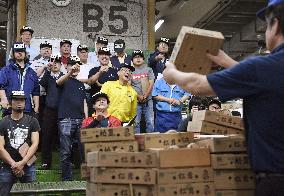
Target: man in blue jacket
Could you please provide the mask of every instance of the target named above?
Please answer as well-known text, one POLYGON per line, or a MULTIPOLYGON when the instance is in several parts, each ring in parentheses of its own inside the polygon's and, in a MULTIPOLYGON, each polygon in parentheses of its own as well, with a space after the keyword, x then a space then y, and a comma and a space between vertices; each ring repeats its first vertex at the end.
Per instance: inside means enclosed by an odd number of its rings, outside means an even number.
POLYGON ((24 91, 26 97, 24 113, 32 115, 38 114, 39 104, 39 99, 40 89, 38 79, 38 77, 36 73, 33 69, 29 67, 30 64, 27 55, 26 49, 24 43, 20 42, 13 43, 12 52, 12 57, 10 60, 8 65, 1 69, 0 86, 0 96, 1 100, 0 104, 4 109, 4 115, 7 115, 11 113, 11 110, 9 109, 9 105, 7 97, 11 96, 12 91, 24 91))
POLYGON ((160 79, 162 77, 162 73, 165 67, 166 60, 169 58, 169 53, 168 55, 169 49, 169 41, 171 41, 167 38, 161 37, 157 47, 157 49, 154 53, 150 54, 150 56, 148 60, 148 66, 152 68, 156 79, 160 79))

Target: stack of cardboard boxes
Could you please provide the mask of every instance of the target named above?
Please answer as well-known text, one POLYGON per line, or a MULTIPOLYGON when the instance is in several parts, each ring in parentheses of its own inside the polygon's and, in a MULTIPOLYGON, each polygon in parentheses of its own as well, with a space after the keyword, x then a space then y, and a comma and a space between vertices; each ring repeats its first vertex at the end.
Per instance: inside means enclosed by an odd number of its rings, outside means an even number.
MULTIPOLYGON (((127 152, 138 152, 138 143, 134 137, 134 127, 121 127, 119 128, 99 128, 81 129, 80 140, 84 147, 84 159, 86 160, 88 152, 98 151, 107 152, 122 151, 127 152)), ((83 179, 88 179, 90 172, 87 166, 86 162, 81 165, 81 175, 83 179)))
POLYGON ((202 140, 195 142, 196 146, 209 148, 211 153, 211 164, 214 171, 214 179, 216 191, 216 196, 254 196, 254 184, 255 178, 254 174, 250 169, 249 159, 247 153, 246 143, 244 135, 244 129, 242 119, 238 117, 226 116, 216 112, 208 111, 199 111, 193 114, 193 121, 189 123, 188 131, 193 132, 197 132, 201 134, 220 134, 225 135, 236 134, 233 136, 224 136, 202 140))

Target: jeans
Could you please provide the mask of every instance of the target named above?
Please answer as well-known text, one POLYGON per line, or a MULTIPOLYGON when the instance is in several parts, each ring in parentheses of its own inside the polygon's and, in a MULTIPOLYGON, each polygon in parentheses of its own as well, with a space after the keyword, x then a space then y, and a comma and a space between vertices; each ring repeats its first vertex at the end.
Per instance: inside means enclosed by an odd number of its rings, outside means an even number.
POLYGON ((137 115, 135 121, 135 131, 136 133, 140 133, 140 127, 141 117, 143 113, 145 118, 146 124, 146 132, 149 133, 154 131, 154 116, 153 107, 153 103, 152 98, 144 103, 138 103, 137 106, 137 115))
POLYGON ((163 133, 168 131, 169 130, 177 130, 178 126, 182 119, 182 117, 181 112, 165 112, 157 110, 156 109, 155 127, 155 131, 157 131, 163 133))
POLYGON ((60 139, 60 158, 62 174, 62 180, 65 181, 73 180, 72 171, 72 164, 71 166, 72 158, 72 153, 80 151, 79 152, 79 157, 77 157, 78 161, 82 163, 83 155, 83 149, 82 145, 80 141, 80 129, 82 121, 82 119, 72 119, 66 118, 59 121, 60 139))
POLYGON ((36 169, 34 164, 30 166, 30 167, 26 165, 24 168, 24 174, 22 177, 18 178, 14 175, 10 167, 6 166, 1 167, 0 170, 0 195, 3 196, 9 195, 10 191, 12 188, 13 184, 17 182, 18 180, 22 183, 27 183, 32 182, 36 180, 36 169))

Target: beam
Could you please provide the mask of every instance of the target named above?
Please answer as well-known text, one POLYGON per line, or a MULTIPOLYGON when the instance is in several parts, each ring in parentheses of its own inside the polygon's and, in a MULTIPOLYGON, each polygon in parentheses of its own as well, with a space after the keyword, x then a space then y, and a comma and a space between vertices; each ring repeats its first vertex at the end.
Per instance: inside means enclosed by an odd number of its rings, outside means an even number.
POLYGON ((26 25, 26 0, 18 0, 17 3, 17 35, 20 35, 20 29, 24 26, 26 25))
POLYGON ((155 0, 147 0, 147 8, 148 18, 147 22, 148 28, 148 50, 155 50, 155 34, 154 30, 155 22, 155 0))

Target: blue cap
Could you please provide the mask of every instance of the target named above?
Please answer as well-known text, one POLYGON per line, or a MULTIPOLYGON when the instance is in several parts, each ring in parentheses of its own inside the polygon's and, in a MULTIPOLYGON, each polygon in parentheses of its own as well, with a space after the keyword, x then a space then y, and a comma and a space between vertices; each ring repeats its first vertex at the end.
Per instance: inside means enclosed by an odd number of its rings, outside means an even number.
POLYGON ((15 51, 19 51, 20 52, 21 51, 23 51, 21 52, 26 51, 25 44, 22 42, 15 42, 12 47, 12 49, 15 53, 15 51))
POLYGON ((284 6, 284 0, 269 0, 268 3, 268 5, 264 8, 263 8, 256 13, 256 16, 260 19, 264 21, 265 19, 265 12, 269 7, 274 6, 275 6, 283 4, 284 6))

